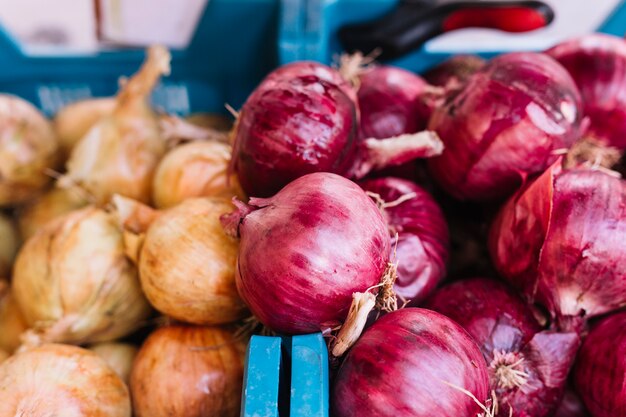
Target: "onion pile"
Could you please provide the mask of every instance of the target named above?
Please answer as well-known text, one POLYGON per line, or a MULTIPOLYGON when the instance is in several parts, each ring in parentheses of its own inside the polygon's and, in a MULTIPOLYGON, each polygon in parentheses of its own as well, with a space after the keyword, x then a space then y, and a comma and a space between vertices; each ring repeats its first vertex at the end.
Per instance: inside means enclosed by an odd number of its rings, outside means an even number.
POLYGON ((116 373, 128 385, 133 362, 137 353, 137 348, 133 345, 122 343, 102 343, 91 346, 89 349, 94 352, 104 360, 116 373))
POLYGON ((18 234, 12 219, 11 219, 0 212, 0 278, 9 277, 11 273, 11 268, 19 247, 20 241, 18 234))
POLYGON ((569 72, 579 88, 583 101, 584 114, 590 119, 590 126, 584 136, 626 151, 626 41, 619 37, 602 34, 590 34, 582 37, 569 40, 557 45, 545 52, 561 63, 569 72))
POLYGON ((89 207, 73 212, 50 223, 25 243, 16 260, 13 281, 13 293, 28 323, 33 329, 34 341, 74 343, 78 344, 112 340, 126 335, 138 327, 149 315, 151 310, 141 290, 135 267, 126 256, 122 232, 113 215, 95 207, 89 207))
POLYGON ((238 203, 238 210, 224 217, 225 226, 241 237, 236 279, 238 291, 250 309, 263 324, 278 332, 297 334, 313 332, 334 327, 343 322, 347 316, 353 293, 366 291, 380 282, 389 261, 390 243, 387 225, 376 205, 355 183, 332 173, 314 173, 302 177, 292 182, 271 198, 251 198, 248 204, 238 203))
POLYGON ((448 87, 456 87, 461 85, 473 74, 486 65, 486 60, 474 55, 458 55, 450 58, 428 71, 424 75, 425 80, 429 83, 435 86, 448 87))
POLYGON ((149 106, 148 97, 162 74, 169 74, 170 53, 165 49, 157 46, 149 48, 146 61, 140 70, 124 84, 116 99, 115 107, 111 113, 98 121, 75 145, 66 166, 68 171, 60 181, 60 185, 64 187, 80 186, 86 190, 98 204, 107 204, 115 192, 145 202, 150 201, 152 178, 158 162, 166 151, 165 141, 161 136, 160 128, 157 116, 149 106))
POLYGON ((135 202, 115 197, 120 219, 128 230, 143 234, 137 255, 131 257, 136 258, 142 288, 150 303, 159 311, 176 319, 189 323, 214 325, 233 322, 246 315, 246 308, 238 294, 235 283, 235 273, 238 245, 237 240, 226 234, 220 222, 220 216, 232 211, 234 207, 228 200, 213 198, 189 199, 170 209, 159 213, 151 213, 154 217, 146 222, 143 217, 150 209, 135 202))
POLYGON ((0 365, 0 416, 69 416, 131 417, 131 404, 128 389, 124 383, 107 364, 94 353, 78 347, 55 344, 46 344, 14 355, 0 365))
POLYGON ((397 260, 397 278, 394 284, 394 289, 397 296, 414 304, 419 303, 431 293, 445 274, 448 255, 448 229, 442 213, 434 199, 423 189, 409 181, 388 177, 366 181, 361 184, 362 188, 380 198, 383 212, 389 226, 391 258, 397 260))
POLYGON ((10 206, 25 202, 41 191, 52 179, 49 170, 56 169, 60 161, 59 145, 51 124, 35 107, 20 98, 0 93, 0 206, 10 206))
POLYGON ((583 168, 564 170, 556 162, 551 168, 512 198, 503 206, 490 231, 490 250, 495 265, 503 276, 524 293, 528 299, 545 306, 565 330, 572 326, 578 326, 581 317, 587 318, 606 313, 626 305, 626 244, 626 183, 622 180, 599 170, 583 168))
POLYGON ((131 375, 130 386, 133 400, 134 416, 139 417, 159 417, 164 416, 199 417, 208 416, 235 417, 239 416, 242 386, 245 345, 242 341, 236 339, 231 332, 219 328, 176 325, 158 329, 150 335, 141 348, 135 361, 131 375))
POLYGON ((21 336, 28 328, 22 313, 17 304, 7 281, 0 280, 0 350, 9 354, 15 351, 21 345, 21 336))
POLYGON ((428 160, 432 176, 444 189, 457 198, 482 201, 499 199, 509 196, 530 176, 541 173, 557 159, 557 151, 570 146, 579 135, 579 126, 582 115, 581 99, 577 88, 567 71, 547 55, 534 53, 510 53, 493 59, 468 79, 461 89, 455 90, 447 96, 444 104, 435 109, 429 123, 429 129, 436 131, 444 143, 445 149, 442 155, 428 160))
POLYGON ((228 175, 228 167, 231 157, 231 147, 223 143, 212 141, 203 141, 184 144, 175 148, 166 155, 159 164, 154 176, 152 200, 157 208, 166 208, 174 206, 189 198, 200 197, 217 197, 230 198, 234 196, 245 198, 236 178, 228 175))
POLYGON ((495 391, 499 404, 499 416, 507 417, 512 409, 513 415, 525 417, 540 417, 551 416, 559 405, 565 388, 568 372, 574 360, 579 341, 577 333, 558 333, 541 330, 529 307, 524 304, 520 298, 502 284, 489 279, 471 279, 454 283, 438 290, 425 306, 447 316, 462 326, 478 344, 487 363, 490 379, 490 388, 495 391))
POLYGON ((593 417, 612 417, 626 415, 626 332, 626 312, 621 312, 604 319, 595 327, 591 331, 581 347, 576 363, 574 377, 577 390, 593 417))
POLYGON ((394 417, 398 416, 427 417, 435 416, 448 417, 476 417, 482 410, 472 397, 482 403, 486 402, 488 397, 488 376, 485 362, 477 346, 460 326, 444 316, 429 310, 413 308, 406 308, 383 316, 366 331, 348 354, 337 374, 332 394, 333 415, 337 417, 359 416, 394 417))

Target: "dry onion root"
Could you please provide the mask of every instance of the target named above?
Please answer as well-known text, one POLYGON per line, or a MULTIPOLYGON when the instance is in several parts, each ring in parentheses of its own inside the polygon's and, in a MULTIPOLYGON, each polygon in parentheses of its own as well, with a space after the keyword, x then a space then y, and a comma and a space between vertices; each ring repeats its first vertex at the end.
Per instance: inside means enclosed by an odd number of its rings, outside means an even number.
POLYGON ((141 291, 136 268, 126 256, 122 232, 114 215, 94 207, 88 207, 73 212, 50 223, 25 243, 16 260, 13 283, 14 294, 27 321, 33 328, 28 341, 39 342, 90 343, 113 340, 128 334, 150 315, 151 310, 141 291))
POLYGON ((26 416, 49 417, 55 416, 72 417, 131 417, 131 404, 128 390, 125 384, 105 362, 94 353, 78 347, 56 344, 46 344, 14 355, 0 365, 0 417, 26 416))
POLYGON ((128 384, 134 359, 137 353, 137 348, 131 344, 121 343, 100 343, 89 347, 89 349, 97 354, 121 377, 124 382, 128 384))
POLYGON ((7 281, 0 280, 0 350, 4 351, 10 354, 18 348, 21 343, 21 335, 27 329, 27 325, 22 313, 13 296, 11 290, 7 281))
POLYGON ((230 198, 236 196, 243 200, 244 195, 235 176, 228 177, 228 167, 231 157, 231 145, 214 141, 201 141, 184 144, 175 148, 166 155, 159 164, 153 180, 153 201, 157 208, 165 208, 174 206, 186 199, 196 197, 219 197, 230 198))
POLYGON ((59 185, 65 187, 80 186, 93 196, 98 204, 107 204, 114 193, 118 193, 145 202, 150 202, 152 178, 156 166, 166 150, 165 141, 162 137, 158 117, 150 107, 148 101, 149 95, 159 80, 160 76, 169 73, 170 54, 164 47, 154 46, 149 49, 146 61, 138 72, 126 82, 116 97, 115 109, 92 127, 89 131, 75 146, 67 163, 67 174, 60 179, 59 185))
POLYGON ((72 211, 85 207, 88 203, 86 196, 78 190, 72 189, 53 188, 46 192, 19 209, 18 218, 18 223, 19 229, 22 239, 27 240, 48 223, 53 220, 72 211))
POLYGON ((134 233, 141 241, 136 247, 137 253, 129 253, 129 257, 137 260, 142 288, 149 301, 157 310, 178 320, 190 323, 211 325, 229 323, 245 317, 246 308, 237 291, 234 277, 238 247, 238 241, 225 233, 220 222, 220 216, 233 210, 231 203, 226 199, 208 198, 189 199, 168 210, 157 212, 137 202, 117 196, 113 199, 122 223, 127 231, 126 240, 134 233))
POLYGON ((31 198, 43 189, 52 180, 46 170, 55 168, 60 161, 58 141, 50 123, 34 106, 22 99, 10 95, 0 94, 0 206, 12 206, 23 202, 31 198))
POLYGON ((17 253, 19 245, 19 240, 16 228, 12 220, 8 217, 0 213, 0 277, 7 277, 10 275, 14 259, 17 253))
POLYGON ((112 97, 106 97, 102 98, 86 99, 68 105, 62 108, 55 116, 53 122, 54 129, 58 138, 62 151, 65 155, 69 155, 72 149, 79 140, 98 122, 103 118, 110 115, 113 111, 116 105, 116 100, 112 97))
POLYGON ((240 402, 243 374, 244 343, 227 330, 215 327, 206 327, 177 325, 158 329, 148 338, 140 350, 133 366, 130 385, 133 401, 135 417, 165 417, 169 416, 200 417, 208 416, 231 417, 239 416, 240 402))

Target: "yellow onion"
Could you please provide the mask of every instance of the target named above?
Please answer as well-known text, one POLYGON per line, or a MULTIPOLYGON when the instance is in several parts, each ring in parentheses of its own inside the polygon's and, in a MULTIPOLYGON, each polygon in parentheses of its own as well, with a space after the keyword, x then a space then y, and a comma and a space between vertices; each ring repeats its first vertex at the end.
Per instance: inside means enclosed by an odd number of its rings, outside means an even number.
POLYGON ((131 417, 131 407, 128 389, 119 377, 98 355, 85 349, 73 346, 57 344, 47 344, 15 354, 0 365, 0 417, 30 416, 36 417, 131 417))
POLYGON ((189 199, 174 207, 160 212, 149 221, 145 221, 150 209, 136 202, 116 197, 114 201, 125 228, 140 234, 148 227, 137 255, 130 258, 138 258, 139 274, 143 290, 151 304, 162 313, 184 322, 209 325, 229 323, 246 316, 246 308, 237 291, 234 277, 238 247, 238 241, 225 233, 220 222, 220 216, 234 210, 229 200, 214 198, 189 199))
POLYGON ((225 116, 220 114, 206 113, 195 113, 186 117, 187 121, 198 126, 208 128, 214 129, 220 131, 227 132, 231 130, 233 126, 231 119, 225 116))
POLYGON ((35 330, 36 341, 74 343, 79 344, 113 340, 126 335, 138 327, 149 315, 151 310, 141 291, 136 268, 126 256, 122 232, 114 215, 91 206, 70 213, 48 224, 38 233, 26 242, 18 255, 14 269, 13 292, 28 323, 35 330))
POLYGON ((131 344, 121 343, 99 343, 91 346, 89 349, 94 352, 104 360, 122 379, 126 383, 128 383, 134 359, 137 353, 137 348, 131 344))
POLYGON ((117 96, 114 111, 99 121, 81 138, 73 149, 67 164, 67 173, 58 183, 63 187, 80 186, 90 193, 98 204, 106 204, 115 192, 145 202, 150 202, 152 178, 157 164, 166 150, 165 141, 162 137, 158 118, 148 103, 149 95, 161 76, 169 73, 170 53, 164 48, 156 46, 148 50, 147 60, 139 71, 126 82, 117 96))
POLYGON ((10 95, 0 94, 0 206, 10 206, 26 201, 43 189, 51 180, 48 170, 56 168, 60 158, 59 145, 50 122, 31 104, 20 98, 10 95))
POLYGON ((19 229, 22 239, 26 240, 32 236, 50 221, 75 210, 82 208, 88 204, 86 196, 77 189, 72 189, 52 188, 31 201, 26 205, 20 208, 18 218, 18 223, 19 229))
POLYGON ((53 125, 62 150, 65 155, 69 155, 75 144, 101 119, 111 114, 115 108, 116 102, 115 98, 111 97, 98 98, 81 100, 63 107, 55 116, 53 121, 53 125))
POLYGON ((228 177, 228 167, 231 156, 231 145, 214 141, 201 141, 184 144, 173 149, 161 160, 156 171, 153 182, 153 201, 156 207, 163 208, 174 206, 191 197, 221 197, 230 198, 234 196, 245 198, 235 176, 228 177))
POLYGON ((0 280, 0 350, 11 353, 21 345, 21 336, 27 328, 27 325, 23 315, 12 293, 7 281, 0 280))
POLYGON ((5 351, 0 349, 0 364, 10 357, 10 354, 5 351))
POLYGON ((150 335, 141 348, 136 358, 131 375, 130 386, 133 402, 135 417, 239 417, 243 372, 244 343, 236 338, 231 332, 217 327, 202 327, 177 325, 158 329, 150 335))
POLYGON ((16 229, 12 219, 0 213, 0 277, 7 277, 10 275, 14 259, 20 243, 16 229))

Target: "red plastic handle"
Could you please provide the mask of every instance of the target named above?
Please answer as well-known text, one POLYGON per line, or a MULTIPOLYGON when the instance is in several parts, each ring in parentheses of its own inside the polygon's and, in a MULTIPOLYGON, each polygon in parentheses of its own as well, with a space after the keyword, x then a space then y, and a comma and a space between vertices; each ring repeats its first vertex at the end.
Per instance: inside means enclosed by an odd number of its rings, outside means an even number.
POLYGON ((531 8, 519 7, 511 7, 483 8, 477 7, 475 8, 467 8, 453 12, 444 20, 443 27, 444 32, 448 32, 457 29, 476 27, 497 29, 508 32, 525 32, 530 31, 544 27, 549 23, 544 15, 540 12, 531 8))

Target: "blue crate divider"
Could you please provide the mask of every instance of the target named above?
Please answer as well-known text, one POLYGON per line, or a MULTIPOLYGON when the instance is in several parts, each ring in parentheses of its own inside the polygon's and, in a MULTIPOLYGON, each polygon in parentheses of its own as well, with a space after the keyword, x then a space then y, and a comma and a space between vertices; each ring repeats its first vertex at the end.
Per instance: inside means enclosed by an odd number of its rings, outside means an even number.
POLYGON ((329 369, 327 348, 321 333, 308 335, 288 337, 274 337, 252 336, 247 350, 241 417, 329 417, 329 369))

